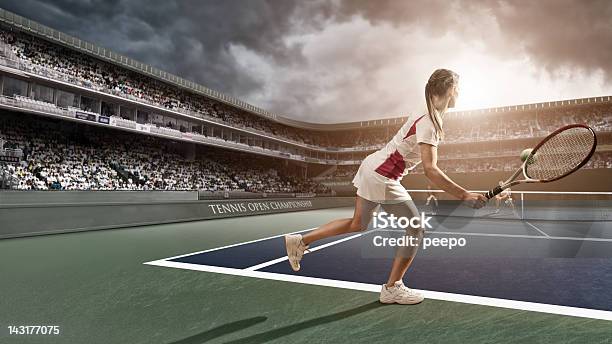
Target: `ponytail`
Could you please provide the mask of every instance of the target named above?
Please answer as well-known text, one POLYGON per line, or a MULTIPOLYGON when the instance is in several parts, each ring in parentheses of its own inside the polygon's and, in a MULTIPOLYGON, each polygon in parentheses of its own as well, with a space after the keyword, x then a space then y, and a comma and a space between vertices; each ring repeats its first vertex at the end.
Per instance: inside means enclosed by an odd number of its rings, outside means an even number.
POLYGON ((435 128, 437 137, 441 140, 444 136, 442 115, 443 116, 447 109, 448 103, 445 106, 440 112, 435 107, 433 101, 433 95, 441 96, 447 93, 449 89, 458 83, 458 75, 454 72, 447 69, 437 69, 430 77, 426 85, 425 90, 426 106, 427 104, 428 115, 435 128))
POLYGON ((427 105, 428 115, 431 121, 434 125, 436 131, 436 135, 437 135, 439 139, 442 139, 444 135, 443 128, 443 124, 441 116, 438 110, 434 107, 433 100, 430 89, 428 84, 425 89, 425 93, 426 101, 427 105))

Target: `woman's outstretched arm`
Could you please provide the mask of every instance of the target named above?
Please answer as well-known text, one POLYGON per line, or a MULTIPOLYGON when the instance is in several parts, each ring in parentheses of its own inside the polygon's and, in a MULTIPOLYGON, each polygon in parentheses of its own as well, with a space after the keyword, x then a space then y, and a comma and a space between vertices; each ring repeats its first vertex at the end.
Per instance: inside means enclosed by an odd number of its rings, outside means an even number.
POLYGON ((419 143, 422 163, 426 177, 438 187, 459 199, 469 202, 474 208, 481 208, 486 204, 487 200, 484 195, 477 193, 471 193, 451 180, 437 165, 437 147, 424 143, 419 143))

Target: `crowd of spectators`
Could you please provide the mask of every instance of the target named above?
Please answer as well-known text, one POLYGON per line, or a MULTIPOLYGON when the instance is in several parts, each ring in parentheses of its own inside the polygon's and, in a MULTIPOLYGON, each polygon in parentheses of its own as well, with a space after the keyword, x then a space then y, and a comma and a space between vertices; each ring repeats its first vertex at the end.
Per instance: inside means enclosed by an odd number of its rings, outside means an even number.
MULTIPOLYGON (((296 177, 296 173, 285 173, 274 164, 274 159, 261 158, 243 153, 229 154, 206 148, 206 152, 193 159, 186 159, 179 148, 181 144, 168 140, 145 135, 134 135, 123 132, 57 120, 45 119, 29 115, 3 113, 0 117, 0 142, 3 149, 20 149, 23 153, 23 160, 19 163, 6 165, 1 173, 4 179, 9 179, 13 188, 28 190, 198 190, 214 191, 237 190, 272 193, 313 192, 323 193, 327 191, 322 185, 314 181, 296 177)), ((518 149, 498 148, 475 155, 459 148, 442 155, 438 164, 446 173, 466 173, 500 171, 515 171, 521 164, 516 153, 518 149)), ((584 169, 612 168, 612 152, 596 152, 584 169)), ((321 179, 352 179, 359 165, 340 165, 332 172, 321 179)), ((422 173, 422 169, 417 168, 411 173, 422 173)))
MULTIPOLYGON (((235 127, 245 128, 307 144, 328 147, 353 147, 366 148, 377 147, 386 143, 396 132, 400 125, 394 125, 363 130, 335 132, 313 131, 287 126, 246 112, 236 108, 132 71, 21 32, 0 28, 0 43, 9 47, 12 55, 33 72, 48 76, 65 79, 96 90, 114 94, 168 109, 196 115, 218 121, 222 121, 235 127)), ((449 143, 457 142, 484 141, 539 136, 546 134, 562 125, 575 122, 588 123, 597 130, 608 131, 612 129, 612 105, 575 108, 541 110, 530 112, 518 112, 510 118, 496 113, 477 114, 459 118, 451 116, 445 123, 445 128, 448 134, 444 140, 449 143)))
MULTIPOLYGON (((440 168, 445 172, 458 173, 490 172, 493 171, 514 171, 522 165, 522 161, 517 157, 499 157, 495 158, 473 159, 453 159, 439 161, 440 168)), ((586 165, 581 168, 585 169, 612 168, 612 154, 609 152, 596 152, 586 165)), ((422 172, 417 169, 417 173, 422 172)))
MULTIPOLYGON (((474 173, 504 171, 513 172, 520 167, 522 163, 517 156, 513 155, 509 156, 467 159, 463 158, 455 158, 439 160, 438 165, 440 169, 447 173, 474 173)), ((607 169, 612 168, 612 152, 596 152, 586 165, 581 168, 585 169, 607 169)), ((356 173, 360 165, 341 165, 334 171, 320 178, 319 180, 345 180, 352 179, 356 173)), ((424 173, 420 165, 409 173, 421 174, 424 173)))
POLYGON ((445 129, 448 133, 444 143, 465 142, 492 141, 536 137, 544 137, 562 126, 575 123, 589 124, 595 131, 612 131, 612 105, 599 106, 583 107, 579 109, 556 109, 552 110, 518 113, 511 117, 507 116, 502 117, 492 114, 480 114, 474 117, 454 118, 446 122, 445 129))
MULTIPOLYGON (((329 191, 321 184, 285 170, 275 160, 237 153, 227 154, 211 148, 188 159, 178 144, 164 139, 121 132, 29 116, 2 113, 0 117, 0 151, 20 150, 21 162, 0 165, 0 179, 16 189, 29 190, 170 190, 241 191, 273 193, 322 193, 329 191)), ((196 116, 306 144, 329 148, 358 148, 366 150, 376 149, 388 142, 402 124, 398 124, 354 130, 332 131, 313 131, 284 125, 149 77, 24 33, 0 27, 0 47, 4 57, 16 61, 30 72, 171 110, 196 116)), ((445 142, 453 147, 440 156, 439 166, 447 173, 465 173, 499 171, 513 171, 522 164, 516 155, 516 149, 508 145, 486 148, 482 151, 455 143, 485 142, 541 137, 564 125, 575 123, 586 123, 599 132, 612 131, 612 104, 590 104, 505 113, 475 113, 463 116, 450 115, 445 120, 445 142)), ((584 168, 612 168, 612 152, 597 152, 584 168)), ((339 165, 334 171, 320 179, 349 179, 356 173, 358 165, 339 165)), ((171 123, 161 123, 154 114, 150 120, 157 126, 176 127, 171 123)), ((110 116, 118 115, 112 107, 102 106, 100 110, 110 116)), ((423 173, 418 167, 411 173, 423 173)))
POLYGON ((323 186, 290 174, 286 174, 274 164, 274 160, 251 157, 247 167, 245 157, 210 148, 188 159, 182 151, 186 148, 180 143, 150 136, 138 135, 75 123, 40 118, 24 114, 13 114, 3 113, 0 117, 0 139, 5 147, 9 145, 24 150, 23 159, 20 163, 7 164, 1 168, 4 181, 14 189, 27 190, 179 190, 236 191, 286 193, 328 192, 323 186))
POLYGON ((310 144, 325 144, 322 137, 317 139, 307 131, 282 125, 264 118, 248 114, 243 111, 199 95, 194 94, 126 69, 121 68, 60 46, 52 44, 41 39, 19 32, 0 29, 0 40, 9 45, 14 55, 36 73, 58 77, 63 77, 99 91, 107 92, 144 102, 171 110, 198 114, 206 118, 219 120, 237 127, 248 128, 291 139, 300 142, 310 144))

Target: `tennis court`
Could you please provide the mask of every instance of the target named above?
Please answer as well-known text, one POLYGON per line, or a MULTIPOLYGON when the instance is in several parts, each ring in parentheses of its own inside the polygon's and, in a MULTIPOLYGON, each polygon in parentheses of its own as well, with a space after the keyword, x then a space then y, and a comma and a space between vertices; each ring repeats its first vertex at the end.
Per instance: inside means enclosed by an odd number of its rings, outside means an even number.
MULTIPOLYGON (((553 313, 609 318, 609 314, 557 307, 546 307, 540 304, 612 311, 612 296, 607 291, 612 289, 612 279, 593 279, 589 276, 604 276, 609 268, 608 258, 612 258, 612 233, 609 222, 601 220, 606 213, 603 203, 590 214, 592 221, 534 220, 512 219, 513 216, 535 216, 531 210, 532 204, 525 205, 519 201, 519 208, 495 212, 491 207, 474 212, 453 202, 455 208, 433 218, 433 229, 426 232, 428 238, 462 239, 463 245, 428 247, 422 250, 408 275, 413 287, 426 291, 431 291, 537 303, 533 305, 519 302, 502 304, 518 309, 537 310, 547 309, 553 313), (550 291, 553 287, 564 292, 558 294, 550 291), (602 216, 594 218, 599 210, 602 216), (464 216, 471 212, 474 217, 464 216)), ((316 242, 305 257, 302 270, 294 273, 287 262, 282 235, 154 261, 146 264, 261 278, 379 292, 381 281, 385 281, 394 251, 374 246, 375 237, 390 237, 387 233, 396 231, 381 229, 371 229, 365 232, 349 234, 316 242)), ((463 302, 467 300, 461 296, 430 293, 430 298, 463 302)), ((472 302, 489 305, 499 305, 498 301, 472 298, 472 302)), ((543 205, 537 205, 540 217, 546 217, 543 205)), ((572 200, 562 200, 578 207, 578 202, 575 196, 572 200)), ((579 194, 573 194, 583 198, 582 202, 594 202, 579 194)), ((569 207, 558 202, 555 211, 560 207, 569 207)), ((441 204, 440 208, 450 208, 450 204, 441 204)))
MULTIPOLYGON (((450 251, 442 248, 421 250, 405 281, 408 286, 425 291, 426 301, 417 306, 381 305, 377 300, 380 286, 386 279, 391 257, 377 256, 366 249, 374 237, 385 230, 370 230, 318 242, 304 258, 301 271, 294 273, 285 258, 282 237, 286 233, 307 230, 335 218, 351 216, 352 208, 344 208, 204 221, 14 239, 0 241, 1 292, 13 297, 0 299, 0 309, 11 309, 11 318, 1 320, 4 326, 54 321, 62 330, 61 336, 44 338, 45 342, 214 343, 277 343, 313 341, 345 342, 347 329, 362 341, 415 342, 574 342, 607 343, 612 339, 612 263, 612 226, 603 217, 580 221, 525 220, 516 217, 518 202, 513 209, 502 209, 488 218, 484 212, 473 218, 437 215, 435 229, 427 232, 427 237, 465 237, 468 245, 450 251)), ((1 336, 1 343, 18 340, 36 343, 36 337, 15 338, 1 336)), ((599 216, 610 212, 599 199, 599 216)))
MULTIPOLYGON (((351 216, 352 208, 346 208, 235 218, 15 239, 0 241, 0 291, 14 297, 0 299, 0 309, 10 309, 11 318, 1 321, 4 326, 53 321, 62 328, 62 336, 44 338, 45 342, 208 343, 367 342, 428 343, 505 342, 570 342, 609 343, 612 339, 612 263, 612 225, 602 215, 609 214, 607 199, 596 199, 598 207, 587 221, 521 219, 518 197, 514 209, 489 209, 472 217, 445 215, 441 203, 434 227, 426 237, 465 237, 468 245, 453 250, 428 248, 420 251, 405 280, 408 286, 425 291, 426 302, 415 306, 381 305, 377 300, 380 286, 386 279, 391 258, 367 249, 373 237, 386 231, 371 230, 317 242, 303 259, 301 272, 293 272, 285 258, 282 234, 310 229, 332 219, 351 216)), ((523 216, 534 217, 530 203, 524 203, 523 216)), ((14 338, 0 336, 0 341, 10 343, 14 338)), ((35 336, 16 340, 36 342, 35 336)), ((542 208, 536 211, 543 215, 548 212, 542 208)))

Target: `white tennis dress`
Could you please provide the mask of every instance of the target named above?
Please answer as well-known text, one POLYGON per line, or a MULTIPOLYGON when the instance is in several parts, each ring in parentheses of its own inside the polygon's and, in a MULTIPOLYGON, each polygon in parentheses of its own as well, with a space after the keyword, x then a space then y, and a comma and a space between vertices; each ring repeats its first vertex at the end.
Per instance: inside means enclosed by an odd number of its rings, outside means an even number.
POLYGON ((439 141, 434 125, 428 115, 411 115, 400 129, 386 146, 366 157, 362 162, 353 180, 353 184, 357 189, 357 195, 367 200, 378 203, 396 203, 412 199, 400 182, 401 178, 421 162, 418 143, 424 143, 437 146, 439 141))

